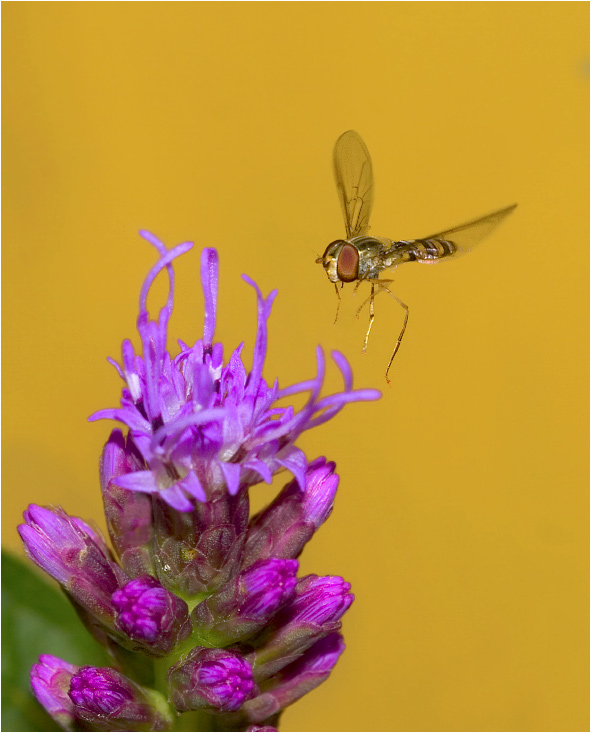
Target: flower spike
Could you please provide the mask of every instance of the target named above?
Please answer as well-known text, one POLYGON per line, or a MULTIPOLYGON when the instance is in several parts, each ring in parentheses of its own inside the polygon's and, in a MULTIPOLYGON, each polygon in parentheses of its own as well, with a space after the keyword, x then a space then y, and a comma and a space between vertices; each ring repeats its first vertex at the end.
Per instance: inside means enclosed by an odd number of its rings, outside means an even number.
POLYGON ((32 692, 58 724, 66 730, 117 731, 213 730, 220 731, 278 731, 282 710, 327 679, 344 648, 340 621, 354 599, 348 582, 338 576, 298 575, 300 553, 332 513, 339 481, 335 464, 322 456, 310 462, 297 442, 302 433, 333 418, 348 402, 375 400, 381 395, 375 389, 354 390, 352 371, 343 354, 331 354, 343 377, 344 391, 322 397, 326 365, 322 347, 316 349, 316 375, 280 390, 278 381, 267 382, 264 374, 268 340, 268 323, 276 291, 264 296, 254 281, 243 276, 256 293, 257 325, 251 370, 244 367, 241 343, 225 361, 223 344, 215 342, 219 267, 217 250, 205 248, 201 255, 201 278, 205 307, 202 337, 191 346, 179 339, 179 353, 168 352, 168 329, 174 305, 174 262, 193 247, 189 241, 168 250, 156 236, 143 230, 141 235, 159 253, 141 288, 137 324, 142 349, 137 353, 130 339, 123 340, 120 364, 110 359, 124 383, 119 407, 96 412, 89 420, 108 419, 124 424, 111 432, 100 458, 99 477, 111 550, 98 529, 58 508, 29 505, 19 531, 29 557, 60 584, 88 630, 107 651, 114 667, 76 666, 51 655, 42 655, 30 671, 32 692), (283 489, 251 517, 249 488, 264 481, 268 486, 281 470, 291 474, 283 489), (148 297, 155 279, 166 270, 169 292, 156 317, 148 312, 148 297), (284 399, 303 393, 303 407, 285 406, 284 399))

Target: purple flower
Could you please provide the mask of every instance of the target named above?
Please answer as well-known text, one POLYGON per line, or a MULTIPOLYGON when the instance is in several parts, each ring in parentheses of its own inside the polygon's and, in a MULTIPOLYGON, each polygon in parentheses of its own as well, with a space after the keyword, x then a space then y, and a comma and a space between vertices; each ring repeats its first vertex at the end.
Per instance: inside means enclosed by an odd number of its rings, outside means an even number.
POLYGON ((246 541, 243 564, 247 566, 257 559, 271 556, 290 558, 297 557, 315 532, 331 513, 339 479, 338 475, 334 473, 335 464, 322 457, 310 463, 306 474, 304 491, 301 491, 295 480, 286 485, 283 490, 271 504, 252 519, 246 541))
POLYGON ((117 477, 140 469, 143 461, 129 436, 125 438, 119 429, 112 431, 103 451, 100 462, 100 480, 107 526, 113 546, 125 570, 132 578, 149 573, 154 574, 153 562, 150 553, 150 542, 152 538, 152 504, 150 495, 129 491, 116 485, 115 481, 117 477))
POLYGON ((294 560, 283 560, 276 558, 259 561, 241 574, 240 581, 244 588, 245 601, 240 605, 240 616, 269 619, 293 594, 296 584, 295 574, 298 568, 298 562, 294 560))
POLYGON ((79 668, 51 655, 41 655, 38 663, 33 665, 30 675, 31 686, 37 699, 50 715, 66 730, 70 729, 74 721, 74 706, 68 694, 71 678, 77 672, 79 668))
POLYGON ((297 578, 299 553, 331 513, 339 480, 334 464, 321 457, 310 463, 295 444, 301 433, 334 417, 347 402, 377 399, 377 390, 352 390, 352 373, 342 354, 332 353, 345 381, 344 392, 321 398, 325 356, 317 349, 317 377, 283 389, 263 379, 268 320, 275 292, 264 298, 255 283, 244 278, 257 291, 258 323, 251 370, 243 366, 241 345, 224 362, 223 346, 214 342, 219 261, 214 249, 202 251, 201 278, 205 302, 204 336, 191 347, 180 341, 180 352, 174 357, 167 351, 168 323, 172 313, 174 285, 173 260, 193 246, 186 242, 169 251, 152 234, 142 233, 160 255, 141 288, 138 327, 142 349, 137 355, 130 341, 123 342, 121 366, 115 364, 125 384, 119 408, 97 412, 91 419, 110 418, 124 423, 128 431, 112 430, 100 460, 100 485, 113 554, 98 530, 58 508, 30 505, 19 528, 28 556, 61 584, 92 635, 107 649, 117 668, 77 667, 45 654, 32 669, 31 682, 36 698, 64 728, 79 730, 169 730, 180 713, 192 711, 180 727, 204 729, 214 721, 217 730, 276 731, 281 710, 327 678, 345 645, 337 631, 353 599, 349 584, 337 576, 297 578), (263 481, 271 484, 274 474, 285 468, 294 476, 268 507, 249 519, 249 487, 263 481), (146 304, 154 280, 161 271, 168 271, 169 295, 157 318, 151 319, 146 304), (301 409, 279 406, 278 402, 301 392, 307 396, 301 409))
POLYGON ((96 716, 103 715, 116 717, 126 705, 134 699, 134 691, 131 685, 127 684, 118 673, 109 668, 99 668, 84 666, 72 677, 69 694, 70 698, 79 710, 82 709, 96 716))
POLYGON ((24 514, 25 524, 19 525, 18 530, 28 555, 32 560, 67 589, 74 599, 84 608, 106 623, 111 623, 113 618, 111 595, 129 578, 107 555, 108 551, 102 538, 81 519, 67 515, 61 508, 46 508, 31 504, 24 514))
POLYGON ((350 592, 350 584, 337 576, 323 576, 308 575, 298 581, 293 599, 273 618, 272 622, 254 643, 255 648, 247 657, 254 667, 255 679, 259 682, 268 678, 298 659, 315 643, 341 627, 340 619, 354 600, 354 596, 350 592))
POLYGON ((171 701, 179 711, 195 710, 203 708, 218 712, 234 712, 257 691, 253 678, 251 665, 238 653, 229 649, 214 649, 202 647, 196 647, 169 671, 169 685, 171 701))
POLYGON ((191 625, 188 615, 188 607, 184 601, 168 591, 155 579, 150 576, 144 576, 131 581, 114 593, 112 599, 116 614, 115 623, 120 630, 135 641, 143 643, 152 651, 163 654, 169 653, 177 643, 187 638, 191 631, 191 625))
POLYGON ((297 560, 271 558, 258 561, 230 581, 217 592, 197 606, 191 616, 194 625, 203 639, 208 642, 223 646, 245 639, 259 631, 292 597, 296 586, 297 560))
POLYGON ((115 731, 120 730, 167 730, 171 722, 169 715, 162 715, 166 705, 161 695, 152 691, 147 692, 128 678, 111 668, 106 667, 102 668, 83 666, 71 678, 69 696, 73 704, 76 718, 92 726, 91 729, 115 731))
POLYGON ((333 633, 314 644, 295 662, 286 667, 265 686, 265 691, 260 695, 245 703, 243 710, 250 722, 260 723, 296 701, 326 680, 345 648, 343 640, 339 633, 333 633))
POLYGON ((123 391, 121 408, 98 411, 90 419, 110 418, 129 426, 131 439, 143 463, 138 469, 112 476, 111 482, 122 488, 157 495, 178 511, 192 511, 196 501, 203 502, 217 490, 224 489, 233 494, 262 480, 270 484, 274 473, 286 467, 304 490, 307 458, 294 443, 302 432, 325 422, 338 413, 347 402, 377 399, 381 394, 375 390, 352 390, 351 370, 343 356, 334 351, 333 357, 344 377, 345 391, 325 398, 319 397, 324 377, 324 359, 322 351, 317 349, 317 377, 281 390, 276 383, 269 387, 262 375, 267 343, 267 323, 276 291, 266 298, 249 278, 243 277, 256 291, 258 306, 258 326, 251 371, 247 373, 241 358, 241 345, 224 364, 222 344, 213 343, 216 320, 218 259, 216 250, 206 249, 202 252, 201 277, 205 300, 205 320, 203 336, 192 348, 180 341, 180 353, 172 359, 166 349, 168 323, 172 312, 174 283, 173 260, 193 246, 185 242, 170 251, 151 234, 142 231, 141 235, 159 251, 160 258, 145 280, 141 293, 138 327, 143 349, 141 356, 136 354, 130 341, 123 342, 121 367, 113 362, 127 386, 123 391), (158 273, 167 268, 170 286, 168 299, 157 320, 150 320, 147 305, 148 293, 158 273), (309 392, 309 399, 298 413, 291 407, 278 407, 277 400, 302 392, 309 392))
POLYGON ((299 580, 294 601, 286 608, 284 617, 285 623, 322 625, 334 623, 338 621, 354 600, 353 594, 349 593, 351 585, 338 576, 321 576, 309 575, 299 580))

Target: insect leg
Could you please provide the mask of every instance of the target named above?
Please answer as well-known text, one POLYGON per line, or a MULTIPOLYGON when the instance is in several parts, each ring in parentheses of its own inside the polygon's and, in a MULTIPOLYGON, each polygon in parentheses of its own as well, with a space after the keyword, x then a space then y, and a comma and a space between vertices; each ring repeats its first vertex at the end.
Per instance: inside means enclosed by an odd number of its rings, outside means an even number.
MULTIPOLYGON (((361 304, 356 311, 356 316, 359 320, 359 318, 361 311, 364 307, 374 296, 370 294, 361 304)), ((381 292, 382 292, 382 288, 380 287, 375 296, 381 292)), ((382 280, 380 280, 375 283, 381 286, 382 280)), ((393 282, 392 280, 384 281, 385 282, 393 282)), ((357 289, 358 285, 356 285, 354 293, 357 289)), ((359 285, 362 281, 358 281, 359 285)), ((386 288, 383 289, 386 290, 386 288)))
POLYGON ((368 340, 375 316, 374 309, 374 298, 375 286, 373 282, 371 284, 371 292, 369 298, 369 311, 370 317, 368 329, 365 336, 364 343, 362 350, 362 353, 366 353, 367 351, 368 340))
POLYGON ((409 311, 409 307, 398 298, 384 283, 392 283, 390 279, 385 281, 380 281, 380 291, 388 292, 398 303, 402 307, 405 309, 405 315, 404 322, 385 372, 385 377, 388 384, 390 384, 390 380, 388 378, 388 374, 393 361, 399 348, 407 326, 409 311))
POLYGON ((337 306, 334 323, 333 325, 336 325, 338 317, 341 301, 341 297, 338 288, 338 286, 335 282, 335 291, 337 295, 338 300, 337 302, 337 306))
POLYGON ((355 315, 358 320, 359 318, 361 311, 371 298, 373 296, 369 295, 358 308, 355 315))

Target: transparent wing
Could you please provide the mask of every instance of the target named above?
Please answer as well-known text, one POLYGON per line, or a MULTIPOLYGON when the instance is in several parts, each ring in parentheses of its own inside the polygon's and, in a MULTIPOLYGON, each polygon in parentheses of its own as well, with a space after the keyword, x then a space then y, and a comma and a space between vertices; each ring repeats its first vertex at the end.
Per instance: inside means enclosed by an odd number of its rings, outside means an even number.
POLYGON ((342 209, 348 238, 364 234, 369 230, 369 220, 373 203, 374 191, 372 165, 370 156, 366 146, 357 132, 350 130, 341 135, 335 143, 333 155, 334 171, 338 194, 342 209))
POLYGON ((451 242, 455 245, 455 250, 454 254, 461 254, 469 251, 482 240, 487 236, 516 208, 517 204, 512 205, 467 223, 432 235, 419 241, 434 240, 440 240, 451 242))

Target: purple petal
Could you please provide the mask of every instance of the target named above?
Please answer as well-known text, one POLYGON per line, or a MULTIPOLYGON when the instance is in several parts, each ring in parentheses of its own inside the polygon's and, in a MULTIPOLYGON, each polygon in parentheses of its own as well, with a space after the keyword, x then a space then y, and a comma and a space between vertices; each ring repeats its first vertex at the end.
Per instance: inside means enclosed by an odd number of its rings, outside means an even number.
POLYGON ((218 277, 218 255, 216 249, 206 249, 202 250, 201 261, 201 278, 204 296, 205 306, 205 310, 203 340, 206 345, 212 345, 216 323, 217 301, 218 277))
POLYGON ((190 471, 184 478, 177 482, 177 485, 181 487, 186 492, 187 492, 197 500, 203 502, 207 501, 206 493, 194 472, 190 471))
POLYGON ((276 459, 278 463, 288 469, 295 477, 301 490, 304 491, 306 479, 307 460, 304 453, 299 449, 293 446, 288 449, 284 449, 281 453, 281 458, 277 457, 276 459))
POLYGON ((112 482, 119 487, 135 491, 139 491, 145 493, 158 493, 160 489, 153 471, 138 471, 115 477, 112 482))
POLYGON ((352 389, 353 381, 353 377, 351 368, 345 357, 338 351, 335 350, 330 353, 333 359, 342 373, 344 382, 344 387, 345 391, 349 391, 352 389))
POLYGON ((247 388, 247 393, 257 395, 262 375, 262 371, 266 355, 268 331, 267 330, 267 321, 270 315, 272 304, 277 294, 277 290, 272 291, 266 300, 264 299, 260 290, 256 284, 248 276, 242 275, 243 279, 255 289, 257 296, 257 307, 258 319, 257 332, 253 357, 253 364, 249 378, 247 388))
POLYGON ((227 488, 230 495, 234 495, 238 492, 240 485, 241 465, 237 463, 231 463, 221 462, 219 464, 225 479, 227 488))
POLYGON ((169 487, 159 492, 160 497, 173 508, 183 512, 188 512, 193 511, 194 507, 190 500, 186 496, 178 482, 169 487))

